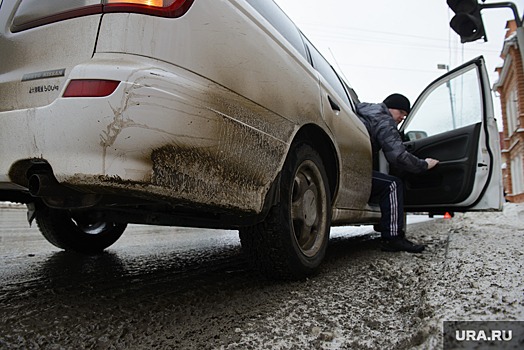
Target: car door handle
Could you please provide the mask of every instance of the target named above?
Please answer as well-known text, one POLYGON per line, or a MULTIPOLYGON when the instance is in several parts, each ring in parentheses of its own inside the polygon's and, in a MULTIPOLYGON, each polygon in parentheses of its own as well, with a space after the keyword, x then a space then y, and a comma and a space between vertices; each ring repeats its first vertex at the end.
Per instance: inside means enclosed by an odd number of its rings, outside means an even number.
POLYGON ((327 97, 329 102, 332 109, 333 110, 337 112, 339 112, 341 111, 340 106, 331 98, 332 97, 328 95, 327 97))

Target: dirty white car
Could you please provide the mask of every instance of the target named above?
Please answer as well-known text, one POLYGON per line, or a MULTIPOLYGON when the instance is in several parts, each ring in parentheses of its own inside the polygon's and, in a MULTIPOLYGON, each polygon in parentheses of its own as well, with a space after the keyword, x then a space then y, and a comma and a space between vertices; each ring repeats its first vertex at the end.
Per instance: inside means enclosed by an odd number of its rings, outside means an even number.
MULTIPOLYGON (((2 0, 0 7, 0 199, 28 203, 30 221, 35 219, 43 235, 58 248, 96 254, 114 243, 130 223, 239 229, 242 244, 254 265, 267 274, 283 277, 302 277, 315 271, 324 257, 331 226, 376 222, 380 216, 379 208, 368 204, 372 163, 368 133, 353 111, 357 96, 272 0, 74 0, 2 0)), ((501 198, 497 135, 483 60, 479 59, 457 69, 429 88, 413 109, 412 117, 404 125, 410 148, 420 156, 441 159, 440 167, 426 176, 407 180, 407 204, 413 209, 431 211, 499 208, 501 198), (465 96, 451 91, 457 85, 465 96)))

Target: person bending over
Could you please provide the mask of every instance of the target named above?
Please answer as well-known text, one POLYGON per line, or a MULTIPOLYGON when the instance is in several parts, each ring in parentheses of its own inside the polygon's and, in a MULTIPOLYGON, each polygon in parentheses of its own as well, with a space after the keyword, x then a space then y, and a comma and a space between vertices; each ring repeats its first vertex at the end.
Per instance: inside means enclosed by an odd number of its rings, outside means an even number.
MULTIPOLYGON (((378 150, 382 150, 389 164, 400 170, 412 173, 422 173, 436 166, 440 161, 430 158, 420 159, 407 151, 404 145, 397 126, 410 113, 410 102, 408 98, 400 94, 396 93, 389 96, 381 103, 359 103, 356 108, 360 118, 365 125, 369 133, 373 152, 373 165, 378 163, 378 150)), ((405 237, 403 200, 404 196, 403 184, 400 178, 373 170, 372 179, 371 198, 378 198, 381 211, 380 229, 383 242, 382 251, 405 251, 415 253, 423 252, 425 246, 411 242, 405 237)))

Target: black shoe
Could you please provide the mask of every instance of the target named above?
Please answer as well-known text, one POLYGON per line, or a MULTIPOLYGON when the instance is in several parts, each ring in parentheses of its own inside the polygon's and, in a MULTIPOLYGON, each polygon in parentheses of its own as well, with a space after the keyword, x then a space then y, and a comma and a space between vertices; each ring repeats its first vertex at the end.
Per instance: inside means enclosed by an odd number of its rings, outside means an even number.
POLYGON ((425 249, 424 245, 415 244, 404 237, 397 237, 390 239, 384 239, 381 247, 382 251, 393 252, 404 251, 412 253, 421 253, 425 249))

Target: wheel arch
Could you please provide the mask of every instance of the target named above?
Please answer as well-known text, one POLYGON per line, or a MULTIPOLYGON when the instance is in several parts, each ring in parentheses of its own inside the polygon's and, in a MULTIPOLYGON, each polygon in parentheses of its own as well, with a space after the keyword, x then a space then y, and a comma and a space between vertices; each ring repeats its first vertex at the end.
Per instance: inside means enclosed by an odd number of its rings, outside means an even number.
MULTIPOLYGON (((331 204, 333 204, 339 184, 340 178, 339 174, 340 164, 337 155, 337 150, 329 135, 320 127, 314 124, 305 124, 295 134, 291 141, 286 158, 297 144, 303 142, 308 144, 316 150, 322 159, 326 172, 331 199, 331 204)), ((280 190, 281 172, 280 170, 266 193, 262 211, 239 226, 244 227, 261 222, 265 219, 272 207, 276 205, 280 202, 280 190)))
POLYGON ((311 124, 304 125, 297 133, 290 148, 293 148, 293 144, 301 142, 305 142, 311 145, 320 155, 324 164, 329 183, 329 187, 331 194, 331 200, 333 201, 338 186, 339 178, 339 161, 338 161, 336 149, 331 139, 325 131, 317 125, 311 124))

